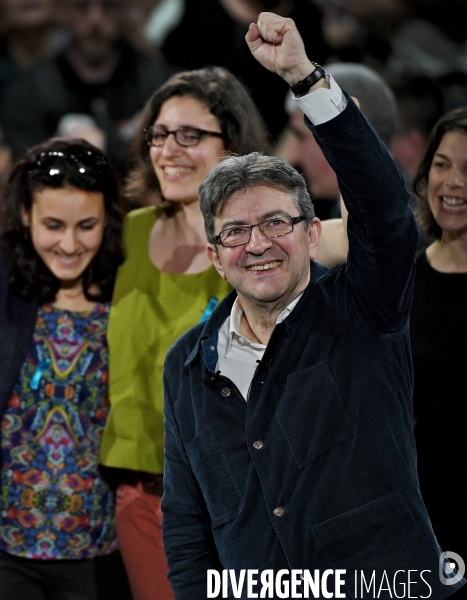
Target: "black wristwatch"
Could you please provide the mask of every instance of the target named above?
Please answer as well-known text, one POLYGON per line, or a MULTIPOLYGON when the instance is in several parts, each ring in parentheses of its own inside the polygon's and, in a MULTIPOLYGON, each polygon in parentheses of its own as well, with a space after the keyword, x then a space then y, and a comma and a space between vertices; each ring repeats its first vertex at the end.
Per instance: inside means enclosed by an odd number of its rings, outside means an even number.
POLYGON ((315 70, 309 75, 295 84, 289 87, 294 95, 295 96, 302 96, 306 94, 312 86, 320 80, 326 77, 326 74, 322 66, 317 63, 313 62, 311 63, 315 66, 315 70))

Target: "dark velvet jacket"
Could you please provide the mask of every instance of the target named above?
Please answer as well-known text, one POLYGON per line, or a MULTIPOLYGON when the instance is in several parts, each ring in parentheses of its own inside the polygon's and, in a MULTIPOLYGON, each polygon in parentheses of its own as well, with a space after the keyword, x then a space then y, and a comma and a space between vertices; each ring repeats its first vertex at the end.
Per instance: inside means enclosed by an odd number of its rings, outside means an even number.
POLYGON ((0 415, 2 415, 8 401, 30 346, 35 326, 38 305, 34 302, 28 302, 21 298, 12 294, 9 290, 8 281, 8 271, 6 263, 0 253, 0 415))
MULTIPOLYGON (((163 506, 164 541, 176 600, 206 599, 206 569, 306 569, 345 569, 346 597, 354 597, 354 574, 364 570, 368 582, 374 570, 377 593, 385 573, 392 585, 394 574, 398 582, 411 577, 410 596, 440 599, 452 594, 457 587, 442 585, 437 572, 440 551, 421 498, 417 479, 412 410, 412 371, 407 318, 411 303, 417 231, 402 177, 382 144, 352 101, 337 118, 311 129, 337 174, 349 215, 348 232, 350 248, 348 262, 330 270, 312 262, 310 282, 291 315, 275 328, 254 377, 247 403, 229 379, 215 375, 218 329, 229 315, 236 293, 232 292, 217 308, 210 319, 187 332, 168 352, 165 368, 165 401, 166 455, 163 506)), ((379 598, 395 598, 384 583, 379 598)))

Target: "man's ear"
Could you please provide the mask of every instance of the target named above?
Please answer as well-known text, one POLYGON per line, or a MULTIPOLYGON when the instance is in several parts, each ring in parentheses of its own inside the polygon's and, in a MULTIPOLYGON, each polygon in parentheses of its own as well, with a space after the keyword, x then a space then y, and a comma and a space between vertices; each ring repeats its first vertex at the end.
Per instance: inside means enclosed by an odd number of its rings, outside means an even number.
POLYGON ((322 230, 322 225, 321 220, 315 217, 312 223, 310 223, 308 228, 309 244, 309 252, 310 260, 315 260, 318 253, 319 243, 322 230))
POLYGON ((30 225, 30 212, 23 206, 21 206, 21 219, 22 223, 25 227, 29 227, 30 225))
POLYGON ((213 263, 216 269, 222 278, 226 281, 226 278, 219 256, 216 245, 208 242, 207 247, 207 253, 208 257, 213 263))

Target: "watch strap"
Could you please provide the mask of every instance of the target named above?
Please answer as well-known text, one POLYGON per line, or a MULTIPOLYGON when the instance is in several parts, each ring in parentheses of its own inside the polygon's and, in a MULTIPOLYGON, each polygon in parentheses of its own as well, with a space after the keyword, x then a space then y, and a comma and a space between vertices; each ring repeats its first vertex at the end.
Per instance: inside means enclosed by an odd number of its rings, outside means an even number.
POLYGON ((306 94, 313 85, 327 76, 322 66, 317 63, 313 62, 311 63, 315 66, 315 70, 309 75, 295 84, 289 87, 294 95, 295 96, 302 96, 306 94))

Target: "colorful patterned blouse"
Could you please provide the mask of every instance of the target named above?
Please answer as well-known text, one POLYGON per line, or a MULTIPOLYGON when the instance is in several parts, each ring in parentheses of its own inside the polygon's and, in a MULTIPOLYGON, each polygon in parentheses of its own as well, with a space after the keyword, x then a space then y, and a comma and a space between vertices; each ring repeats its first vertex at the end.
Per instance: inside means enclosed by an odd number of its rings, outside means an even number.
POLYGON ((22 557, 38 559, 86 559, 116 550, 113 495, 107 484, 101 479, 98 469, 98 458, 101 438, 108 412, 108 354, 106 336, 109 305, 97 304, 90 312, 80 313, 56 308, 49 304, 39 309, 32 343, 1 424, 2 451, 0 513, 0 550, 22 557))

